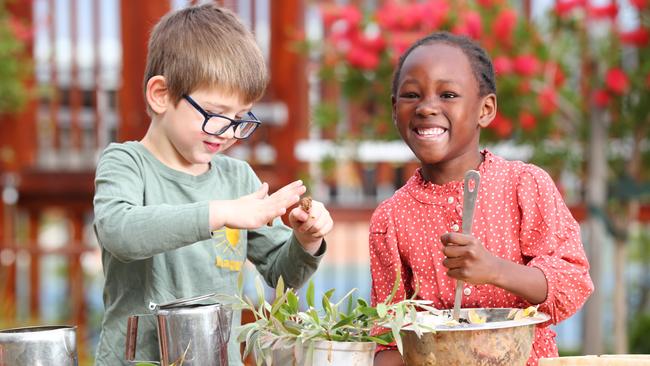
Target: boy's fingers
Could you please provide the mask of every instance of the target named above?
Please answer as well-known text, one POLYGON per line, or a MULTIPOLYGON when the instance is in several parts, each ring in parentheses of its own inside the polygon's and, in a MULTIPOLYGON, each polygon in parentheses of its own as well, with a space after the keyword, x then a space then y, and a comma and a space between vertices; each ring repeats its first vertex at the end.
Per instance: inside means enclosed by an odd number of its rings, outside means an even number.
POLYGON ((294 191, 298 191, 302 188, 304 188, 303 182, 301 180, 297 180, 286 185, 277 190, 273 195, 277 195, 290 194, 294 192, 294 191))
POLYGON ((268 189, 269 187, 267 183, 265 182, 263 182, 259 189, 255 192, 253 194, 254 197, 257 198, 262 199, 266 197, 268 193, 268 189))

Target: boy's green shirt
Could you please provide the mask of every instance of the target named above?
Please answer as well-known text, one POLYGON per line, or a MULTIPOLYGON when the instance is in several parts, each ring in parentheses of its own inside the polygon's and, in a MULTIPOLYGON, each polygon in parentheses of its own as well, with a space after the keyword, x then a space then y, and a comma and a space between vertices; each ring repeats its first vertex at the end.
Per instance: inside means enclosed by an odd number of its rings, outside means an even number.
MULTIPOLYGON (((273 226, 252 230, 221 228, 210 233, 208 204, 209 200, 228 200, 247 195, 259 189, 261 182, 247 163, 222 155, 217 155, 212 159, 209 171, 196 177, 170 168, 157 160, 140 142, 127 142, 120 144, 113 143, 106 148, 98 164, 95 182, 94 212, 95 218, 94 227, 101 246, 105 285, 103 295, 105 310, 99 344, 96 355, 96 365, 108 366, 128 365, 124 358, 125 337, 127 316, 137 314, 152 314, 148 309, 149 302, 162 303, 177 299, 212 293, 236 294, 238 275, 245 260, 249 259, 272 287, 281 275, 289 287, 300 287, 315 271, 325 249, 324 243, 315 257, 305 252, 288 227, 276 219, 273 226)), ((152 317, 142 317, 139 324, 138 348, 137 359, 159 360, 156 330, 152 317)), ((232 335, 229 346, 229 365, 241 365, 239 346, 232 335)), ((240 312, 233 315, 233 330, 240 322, 240 312)))

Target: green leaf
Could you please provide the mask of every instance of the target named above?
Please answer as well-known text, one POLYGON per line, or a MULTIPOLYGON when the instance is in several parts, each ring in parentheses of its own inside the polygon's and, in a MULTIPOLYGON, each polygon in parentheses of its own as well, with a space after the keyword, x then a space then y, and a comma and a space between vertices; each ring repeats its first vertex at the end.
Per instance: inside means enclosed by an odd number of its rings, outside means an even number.
POLYGON ((378 303, 376 308, 378 316, 381 318, 385 318, 387 314, 387 308, 386 304, 382 303, 378 303))
POLYGON ((390 303, 393 299, 396 294, 401 282, 401 270, 397 267, 395 281, 391 293, 388 297, 384 302, 385 303, 390 303))
POLYGON ((285 329, 292 334, 296 335, 300 335, 301 333, 301 325, 296 322, 289 320, 287 320, 282 323, 285 329))
MULTIPOLYGON (((368 340, 374 342, 381 345, 389 345, 391 342, 392 344, 392 335, 390 341, 388 341, 382 338, 375 336, 369 336, 365 338, 368 340)), ((384 333, 387 334, 391 334, 389 333, 384 333)))
POLYGON ((330 315, 332 311, 332 309, 330 305, 329 297, 327 296, 323 296, 322 299, 322 306, 327 315, 330 315))
POLYGON ((299 300, 297 296, 293 291, 289 291, 288 293, 287 291, 287 303, 288 307, 287 311, 291 314, 294 314, 298 312, 299 302, 299 300))
POLYGON ((276 285, 276 298, 279 298, 283 296, 284 292, 284 281, 282 277, 283 276, 280 276, 276 285))
POLYGON ((264 288, 262 283, 260 277, 256 277, 255 284, 255 285, 259 303, 265 302, 264 288))
POLYGON ((313 308, 314 306, 314 284, 312 280, 310 280, 308 286, 306 293, 306 299, 308 307, 313 308))
POLYGON ((352 324, 353 323, 354 317, 350 316, 345 316, 333 326, 332 329, 336 329, 346 325, 352 324))
POLYGON ((318 314, 316 310, 312 308, 308 311, 308 313, 309 315, 314 322, 315 324, 319 325, 320 323, 320 319, 318 314))
POLYGON ((241 295, 242 294, 243 294, 244 273, 244 271, 240 271, 238 274, 237 281, 237 289, 238 289, 237 293, 241 295))

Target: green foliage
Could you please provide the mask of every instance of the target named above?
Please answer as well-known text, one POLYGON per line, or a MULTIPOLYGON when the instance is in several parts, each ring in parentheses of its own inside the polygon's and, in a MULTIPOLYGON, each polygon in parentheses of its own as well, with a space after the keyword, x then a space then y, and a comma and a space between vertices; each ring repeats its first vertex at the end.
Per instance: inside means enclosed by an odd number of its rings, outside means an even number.
POLYGON ((630 352, 636 354, 650 354, 650 337, 647 336, 650 334, 650 314, 645 313, 637 316, 631 326, 629 337, 630 352))
POLYGON ((299 299, 295 290, 291 288, 285 289, 281 277, 277 284, 275 300, 271 303, 265 301, 261 279, 256 280, 257 295, 261 303, 256 307, 249 298, 238 298, 239 303, 236 307, 253 311, 256 321, 240 326, 237 337, 238 342, 246 342, 245 356, 252 352, 255 356, 257 364, 272 364, 273 351, 280 349, 301 349, 306 345, 308 357, 314 341, 357 342, 373 342, 384 345, 395 341, 401 353, 402 349, 400 330, 407 325, 411 326, 419 336, 423 330, 432 330, 415 322, 417 310, 422 310, 437 313, 436 309, 430 307, 430 301, 410 299, 392 302, 399 286, 399 273, 392 292, 386 300, 375 307, 370 306, 363 298, 354 300, 352 296, 356 289, 350 291, 337 301, 332 300, 334 289, 330 289, 323 294, 320 300, 321 309, 317 311, 313 281, 309 283, 306 293, 307 310, 299 310, 299 299), (384 326, 387 331, 379 335, 372 331, 384 326))
POLYGON ((25 81, 29 74, 31 68, 25 44, 26 39, 31 36, 28 28, 20 21, 6 11, 6 1, 0 1, 0 114, 5 113, 9 113, 18 111, 24 106, 28 93, 25 81))

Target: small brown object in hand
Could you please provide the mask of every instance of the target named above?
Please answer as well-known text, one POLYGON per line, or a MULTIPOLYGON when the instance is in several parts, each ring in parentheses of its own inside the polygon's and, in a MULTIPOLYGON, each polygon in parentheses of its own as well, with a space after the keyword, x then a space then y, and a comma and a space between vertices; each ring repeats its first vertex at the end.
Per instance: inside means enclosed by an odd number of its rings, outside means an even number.
POLYGON ((312 206, 312 198, 310 197, 304 197, 300 199, 300 205, 301 209, 308 213, 309 213, 310 210, 312 206))

